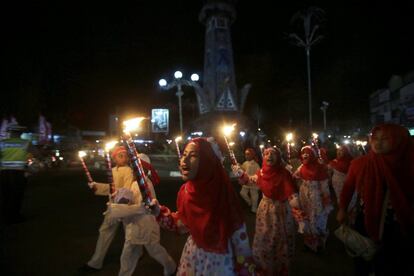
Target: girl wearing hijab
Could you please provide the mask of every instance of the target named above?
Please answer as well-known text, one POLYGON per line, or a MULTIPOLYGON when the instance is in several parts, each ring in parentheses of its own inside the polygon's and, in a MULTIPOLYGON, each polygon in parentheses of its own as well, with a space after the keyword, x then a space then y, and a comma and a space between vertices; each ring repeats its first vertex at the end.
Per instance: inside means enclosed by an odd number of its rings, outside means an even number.
POLYGON ((369 275, 374 269, 375 275, 413 275, 412 261, 406 253, 412 251, 413 246, 414 220, 414 144, 406 128, 393 124, 381 124, 372 130, 370 140, 371 152, 352 161, 340 198, 340 208, 337 215, 338 223, 344 223, 347 217, 346 211, 355 190, 358 194, 360 211, 355 221, 355 229, 363 235, 367 236, 379 244, 379 249, 374 259, 371 263, 366 262, 359 258, 355 259, 357 275, 369 275))
POLYGON ((236 194, 232 187, 228 176, 219 159, 216 155, 209 142, 203 138, 197 138, 190 141, 185 148, 180 163, 181 176, 185 182, 178 193, 177 200, 177 212, 172 213, 167 207, 161 206, 158 221, 163 228, 181 233, 186 233, 190 234, 184 247, 176 275, 253 275, 255 267, 253 261, 245 224, 236 194))
POLYGON ((351 162, 353 158, 351 155, 348 147, 342 144, 337 150, 337 156, 334 160, 330 161, 328 167, 332 173, 332 185, 335 192, 338 203, 339 203, 340 194, 341 194, 345 179, 347 173, 351 162))
POLYGON ((332 210, 329 188, 328 184, 329 180, 327 172, 327 167, 319 162, 315 152, 310 146, 306 146, 301 149, 301 158, 302 164, 293 175, 299 182, 299 198, 301 206, 309 223, 309 227, 305 230, 304 237, 304 244, 315 253, 325 248, 325 244, 329 233, 327 226, 328 215, 332 210))
POLYGON ((273 148, 267 148, 264 152, 263 165, 261 170, 257 172, 255 178, 257 185, 264 194, 258 208, 256 218, 256 229, 253 244, 253 252, 254 260, 263 272, 263 275, 289 275, 289 265, 294 253, 296 225, 294 220, 298 220, 299 224, 303 227, 303 213, 299 208, 299 204, 297 191, 290 173, 283 165, 280 152, 273 148))

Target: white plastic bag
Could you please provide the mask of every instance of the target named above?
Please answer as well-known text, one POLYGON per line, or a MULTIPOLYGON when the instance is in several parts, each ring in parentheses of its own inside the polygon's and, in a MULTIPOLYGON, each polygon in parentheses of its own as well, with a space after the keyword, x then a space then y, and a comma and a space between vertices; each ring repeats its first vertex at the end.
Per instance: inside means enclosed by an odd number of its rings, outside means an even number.
POLYGON ((372 260, 377 250, 377 246, 374 241, 369 238, 362 235, 353 229, 346 225, 342 224, 339 228, 335 230, 335 236, 343 242, 345 246, 347 253, 352 257, 361 257, 368 261, 372 260))

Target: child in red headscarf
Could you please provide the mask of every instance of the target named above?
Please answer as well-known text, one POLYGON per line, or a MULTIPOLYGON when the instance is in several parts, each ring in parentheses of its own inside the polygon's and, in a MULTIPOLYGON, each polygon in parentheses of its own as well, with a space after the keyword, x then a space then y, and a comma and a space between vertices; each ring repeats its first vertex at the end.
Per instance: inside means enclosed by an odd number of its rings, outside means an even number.
POLYGON ((335 192, 338 203, 339 203, 340 194, 341 194, 345 179, 348 172, 349 167, 352 160, 353 159, 351 155, 348 147, 342 144, 337 150, 337 157, 333 160, 329 162, 328 168, 332 174, 332 185, 335 192))
POLYGON ((303 214, 299 207, 297 191, 290 173, 283 165, 280 152, 273 148, 269 148, 264 151, 263 165, 261 170, 257 172, 255 178, 257 185, 263 193, 263 197, 260 202, 256 217, 256 229, 253 244, 253 254, 256 262, 265 275, 289 275, 289 271, 290 261, 294 254, 296 225, 294 218, 299 222, 300 226, 304 226, 303 218, 303 214))
POLYGON ((354 192, 357 192, 359 200, 358 204, 361 210, 356 218, 355 229, 364 235, 369 237, 381 246, 372 263, 368 263, 359 258, 355 258, 358 275, 370 275, 373 266, 375 275, 413 275, 412 259, 408 253, 413 249, 414 218, 414 144, 407 129, 401 126, 393 124, 381 124, 372 130, 370 140, 371 152, 352 161, 340 198, 340 208, 337 215, 338 223, 344 223, 347 216, 346 211, 354 192))
POLYGON ((177 202, 178 212, 171 213, 165 206, 161 206, 161 212, 158 218, 160 225, 164 228, 181 233, 186 233, 190 234, 184 247, 178 269, 177 275, 251 275, 254 271, 254 266, 245 225, 236 193, 233 189, 228 176, 219 159, 208 141, 202 138, 197 138, 190 141, 185 148, 180 163, 181 176, 185 182, 178 193, 177 202))
POLYGON ((328 183, 329 179, 326 166, 318 162, 317 154, 315 152, 310 146, 306 146, 301 149, 301 158, 302 164, 293 175, 299 182, 299 197, 301 206, 306 215, 309 225, 304 234, 304 242, 307 247, 313 251, 317 252, 324 248, 329 233, 327 226, 328 215, 333 209, 331 202, 328 183))

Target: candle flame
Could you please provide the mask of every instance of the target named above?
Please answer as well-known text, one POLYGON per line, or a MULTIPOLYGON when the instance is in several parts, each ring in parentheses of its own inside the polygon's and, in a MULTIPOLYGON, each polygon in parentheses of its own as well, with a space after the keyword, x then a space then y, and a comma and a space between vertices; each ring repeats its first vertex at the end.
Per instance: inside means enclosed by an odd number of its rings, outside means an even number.
POLYGON ((82 158, 86 156, 87 155, 85 151, 79 151, 78 154, 80 158, 82 158))
POLYGON ((141 121, 145 119, 144 117, 138 117, 136 118, 132 118, 134 119, 127 120, 123 122, 124 126, 124 132, 127 133, 132 132, 130 131, 135 131, 139 130, 141 121))
POLYGON ((175 139, 175 141, 176 143, 181 141, 182 139, 182 137, 181 136, 177 136, 175 139))
POLYGON ((109 141, 111 142, 107 142, 105 145, 105 150, 108 152, 119 142, 115 141, 109 141))
POLYGON ((287 142, 288 142, 292 141, 293 137, 293 134, 292 133, 288 133, 286 136, 286 138, 287 142))
POLYGON ((317 133, 313 133, 312 136, 314 139, 318 138, 318 134, 317 133))
POLYGON ((222 130, 223 130, 224 135, 227 136, 228 136, 233 132, 236 125, 237 124, 232 124, 234 125, 229 126, 231 125, 225 125, 222 130))

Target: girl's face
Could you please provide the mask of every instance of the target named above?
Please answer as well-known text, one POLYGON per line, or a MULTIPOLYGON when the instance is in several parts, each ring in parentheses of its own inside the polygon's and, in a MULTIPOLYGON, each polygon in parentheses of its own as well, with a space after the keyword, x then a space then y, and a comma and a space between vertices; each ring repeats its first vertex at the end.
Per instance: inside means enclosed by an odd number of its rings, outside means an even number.
POLYGON ((304 164, 308 164, 310 161, 311 156, 310 155, 307 151, 305 151, 301 154, 302 158, 302 163, 304 164))
POLYGON ((272 166, 276 164, 278 160, 278 157, 274 151, 269 150, 264 152, 264 159, 266 163, 268 166, 272 166))
POLYGON ((181 158, 180 161, 180 169, 182 176, 183 181, 193 180, 197 175, 199 167, 199 163, 200 159, 199 155, 199 151, 196 144, 194 143, 189 143, 185 148, 181 158))
POLYGON ((390 137, 381 130, 377 130, 379 131, 375 131, 371 138, 370 143, 371 141, 371 148, 374 153, 379 154, 386 154, 390 152, 392 147, 391 145, 391 141, 390 137))
POLYGON ((116 155, 115 156, 114 160, 117 166, 125 166, 127 165, 129 160, 127 152, 121 152, 116 155))
POLYGON ((344 156, 344 152, 342 148, 338 148, 337 151, 337 157, 338 159, 344 156))

